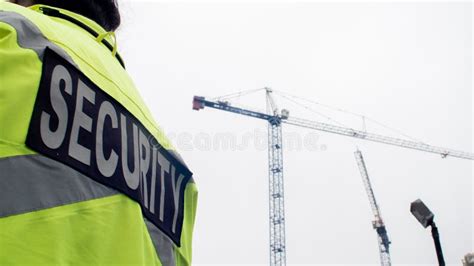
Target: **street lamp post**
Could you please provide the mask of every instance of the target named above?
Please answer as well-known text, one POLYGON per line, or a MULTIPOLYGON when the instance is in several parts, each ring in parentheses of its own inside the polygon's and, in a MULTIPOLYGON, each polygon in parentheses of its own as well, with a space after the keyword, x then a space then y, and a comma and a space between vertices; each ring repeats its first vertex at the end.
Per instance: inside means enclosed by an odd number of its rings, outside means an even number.
POLYGON ((442 251, 439 235, 438 229, 434 221, 434 215, 423 202, 419 199, 415 200, 417 201, 412 202, 410 207, 410 211, 415 217, 423 226, 425 228, 431 225, 431 230, 436 250, 437 258, 440 266, 445 266, 445 263, 442 251))

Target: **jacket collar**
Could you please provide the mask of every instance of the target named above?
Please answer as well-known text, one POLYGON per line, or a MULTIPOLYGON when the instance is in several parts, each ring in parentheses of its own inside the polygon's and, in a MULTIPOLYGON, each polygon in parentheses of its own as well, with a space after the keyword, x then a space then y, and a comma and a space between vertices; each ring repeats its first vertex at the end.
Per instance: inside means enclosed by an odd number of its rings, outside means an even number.
POLYGON ((113 32, 108 32, 98 24, 92 20, 76 13, 63 9, 49 6, 45 5, 33 5, 28 8, 41 13, 48 16, 60 18, 68 21, 80 27, 85 30, 95 38, 99 42, 105 45, 112 53, 117 59, 121 65, 125 68, 124 63, 122 59, 118 53, 116 53, 116 41, 115 37, 111 39, 111 35, 114 36, 113 32))

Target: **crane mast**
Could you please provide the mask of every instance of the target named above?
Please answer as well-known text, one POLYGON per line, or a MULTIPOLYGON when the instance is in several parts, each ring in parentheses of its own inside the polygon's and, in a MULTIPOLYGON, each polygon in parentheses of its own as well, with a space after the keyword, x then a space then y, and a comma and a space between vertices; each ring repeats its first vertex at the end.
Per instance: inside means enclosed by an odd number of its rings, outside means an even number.
POLYGON ((282 137, 282 129, 281 124, 282 118, 278 113, 278 109, 271 95, 272 91, 268 88, 266 88, 266 93, 268 105, 273 115, 268 121, 268 142, 269 196, 269 202, 270 254, 270 265, 286 265, 285 227, 284 193, 283 166, 282 137))
POLYGON ((379 207, 376 200, 370 180, 368 174, 366 166, 361 152, 358 150, 354 153, 356 160, 361 175, 371 208, 375 218, 372 224, 377 233, 378 244, 381 264, 383 266, 391 266, 391 262, 389 250, 390 241, 388 237, 386 228, 382 219, 379 207))

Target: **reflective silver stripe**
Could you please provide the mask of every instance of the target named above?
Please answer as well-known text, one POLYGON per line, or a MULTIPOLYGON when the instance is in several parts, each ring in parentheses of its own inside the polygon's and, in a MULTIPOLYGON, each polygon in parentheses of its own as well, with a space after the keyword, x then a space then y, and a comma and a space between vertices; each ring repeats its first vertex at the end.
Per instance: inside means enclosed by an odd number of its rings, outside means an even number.
POLYGON ((163 266, 176 266, 176 262, 174 254, 174 246, 171 240, 160 230, 153 224, 145 218, 145 222, 156 251, 161 262, 163 266))
MULTIPOLYGON (((151 238, 154 245, 157 253, 163 266, 175 266, 177 265, 175 256, 175 252, 173 242, 160 230, 153 224, 145 218, 145 222, 151 238)), ((186 165, 184 161, 179 153, 173 150, 168 150, 178 161, 184 165, 186 165)), ((192 177, 188 182, 191 183, 195 183, 192 177)))
POLYGON ((108 196, 119 193, 115 190, 105 186, 95 181, 75 170, 63 164, 48 158, 41 155, 26 155, 0 159, 0 218, 2 217, 34 211, 108 196))
MULTIPOLYGON (((41 155, 25 155, 23 156, 9 157, 0 159, 0 218, 74 203, 119 194, 117 191, 101 184, 84 175, 70 167, 41 155)), ((174 246, 171 240, 154 225, 145 218, 144 220, 158 256, 163 266, 175 266, 174 246)))
POLYGON ((8 24, 12 26, 16 30, 17 34, 17 41, 19 46, 26 49, 30 49, 34 50, 37 54, 40 60, 43 61, 43 57, 45 48, 49 47, 60 55, 72 64, 77 67, 70 56, 62 49, 52 42, 47 39, 42 33, 38 27, 25 17, 23 15, 13 12, 0 10, 0 21, 8 24))

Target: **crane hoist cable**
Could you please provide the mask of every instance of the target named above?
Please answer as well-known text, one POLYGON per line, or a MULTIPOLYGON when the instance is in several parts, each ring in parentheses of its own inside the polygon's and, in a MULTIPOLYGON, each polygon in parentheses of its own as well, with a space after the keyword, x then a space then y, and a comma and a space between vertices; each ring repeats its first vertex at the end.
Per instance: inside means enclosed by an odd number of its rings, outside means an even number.
POLYGON ((282 97, 289 98, 287 97, 293 98, 295 103, 302 104, 297 101, 302 101, 316 105, 334 111, 354 116, 359 118, 363 120, 369 121, 379 126, 395 133, 399 135, 420 143, 425 143, 419 139, 409 135, 405 133, 398 129, 396 129, 365 115, 360 114, 355 112, 325 104, 315 101, 296 96, 279 90, 274 90, 275 94, 276 94, 282 97))

